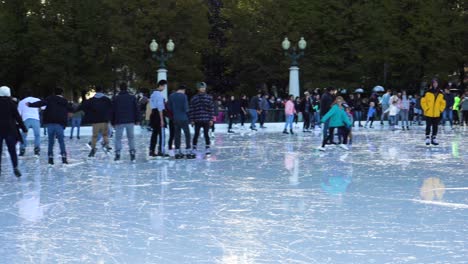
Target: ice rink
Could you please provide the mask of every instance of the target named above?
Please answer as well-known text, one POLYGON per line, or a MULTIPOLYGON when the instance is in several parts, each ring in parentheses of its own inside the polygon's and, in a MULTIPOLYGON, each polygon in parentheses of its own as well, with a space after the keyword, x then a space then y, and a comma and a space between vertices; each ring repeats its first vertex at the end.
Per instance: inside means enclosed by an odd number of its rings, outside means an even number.
POLYGON ((260 131, 254 134, 245 132, 232 135, 218 133, 212 147, 213 155, 205 159, 200 155, 196 160, 152 160, 147 157, 150 133, 145 132, 138 136, 137 162, 130 164, 126 142, 122 154, 122 162, 114 163, 113 155, 107 156, 100 149, 94 159, 88 160, 87 136, 77 140, 66 139, 70 165, 64 167, 56 157, 56 165, 50 168, 46 164, 47 140, 43 137, 42 156, 38 159, 32 156, 33 149, 28 147, 26 157, 20 159, 21 178, 14 177, 8 155, 4 149, 0 182, 0 263, 133 263, 221 263, 225 264, 262 263, 425 263, 468 263, 468 127, 455 131, 441 131, 438 138, 441 146, 425 147, 423 126, 408 131, 380 129, 354 130, 353 146, 349 152, 332 145, 325 153, 316 150, 321 141, 319 129, 315 133, 288 135, 260 131))

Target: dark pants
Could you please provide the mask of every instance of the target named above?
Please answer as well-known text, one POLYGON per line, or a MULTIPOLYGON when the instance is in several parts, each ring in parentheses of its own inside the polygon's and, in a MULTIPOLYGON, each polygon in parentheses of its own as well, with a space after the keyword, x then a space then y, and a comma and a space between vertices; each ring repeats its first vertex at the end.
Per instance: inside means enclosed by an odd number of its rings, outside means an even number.
POLYGON ((17 144, 16 136, 14 135, 0 135, 0 168, 1 166, 1 161, 3 146, 3 141, 5 141, 7 146, 8 151, 14 168, 18 167, 18 160, 16 150, 16 142, 17 144))
POLYGON ((432 130, 432 136, 435 137, 437 136, 438 130, 438 126, 440 121, 440 117, 427 117, 427 116, 425 117, 426 121, 426 137, 429 137, 431 134, 431 128, 432 130))
POLYGON ((332 127, 329 127, 328 129, 328 133, 326 137, 324 137, 322 143, 322 147, 326 147, 325 146, 327 142, 332 143, 333 141, 334 133, 334 129, 336 128, 332 127))
POLYGON ((234 115, 230 115, 229 118, 229 125, 228 129, 230 130, 232 129, 232 125, 235 120, 237 120, 237 114, 232 114, 234 115))
POLYGON ((174 142, 174 123, 172 119, 170 119, 169 122, 169 137, 168 146, 169 150, 171 150, 173 146, 174 142))
POLYGON ((262 110, 259 116, 259 122, 261 127, 263 127, 264 124, 266 119, 266 110, 262 110))
POLYGON ((241 110, 240 114, 240 118, 241 124, 243 127, 246 120, 246 115, 243 110, 242 112, 241 110))
MULTIPOLYGON (((464 125, 468 125, 468 110, 462 110, 463 122, 466 124, 464 125)), ((461 121, 460 124, 462 123, 461 121)))
POLYGON ((338 127, 338 132, 340 139, 340 143, 345 144, 345 146, 348 142, 348 137, 350 130, 350 129, 344 126, 340 127, 338 127))
MULTIPOLYGON (((330 120, 328 120, 324 122, 323 127, 323 133, 322 131, 323 137, 323 142, 325 142, 323 145, 325 144, 328 139, 329 122, 329 121, 330 120)), ((332 138, 333 140, 333 136, 332 134, 332 138)))
POLYGON ((161 126, 161 121, 160 117, 159 112, 157 109, 153 109, 150 118, 150 124, 152 128, 152 133, 150 143, 150 152, 155 152, 156 144, 158 141, 159 143, 158 150, 159 154, 163 152, 164 141, 163 140, 164 135, 163 134, 163 130, 161 126))
POLYGON ((203 126, 203 130, 205 141, 206 146, 209 147, 210 145, 210 138, 208 133, 209 131, 209 122, 195 122, 195 130, 193 139, 193 143, 194 149, 197 145, 198 139, 200 132, 200 131, 203 126))
POLYGON ((184 132, 185 137, 186 149, 190 149, 191 148, 190 139, 190 133, 188 120, 174 120, 174 128, 175 142, 175 146, 176 150, 180 150, 181 144, 181 130, 185 131, 184 132))
POLYGON ((304 124, 303 129, 305 130, 310 128, 310 124, 311 114, 308 112, 303 112, 304 124))

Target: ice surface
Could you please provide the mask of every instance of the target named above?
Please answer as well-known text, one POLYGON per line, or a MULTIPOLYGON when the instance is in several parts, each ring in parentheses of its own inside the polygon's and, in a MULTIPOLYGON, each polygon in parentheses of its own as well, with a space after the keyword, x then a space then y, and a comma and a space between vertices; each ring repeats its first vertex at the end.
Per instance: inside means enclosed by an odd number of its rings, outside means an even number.
POLYGON ((32 158, 32 148, 27 148, 27 157, 19 159, 23 176, 18 179, 11 173, 11 166, 4 150, 0 183, 0 263, 258 263, 468 263, 468 131, 441 132, 439 136, 440 146, 427 148, 424 144, 423 130, 419 128, 408 131, 366 130, 354 131, 353 146, 349 152, 330 146, 324 154, 315 150, 320 141, 319 131, 309 134, 284 135, 279 133, 238 133, 234 135, 217 134, 211 157, 204 159, 200 156, 195 160, 151 160, 146 156, 150 134, 144 133, 137 138, 138 151, 136 164, 130 164, 125 142, 121 163, 115 163, 100 150, 94 160, 86 160, 89 149, 84 145, 90 137, 66 141, 71 165, 63 167, 57 158, 53 168, 46 166, 46 140, 43 144, 41 159, 32 158))

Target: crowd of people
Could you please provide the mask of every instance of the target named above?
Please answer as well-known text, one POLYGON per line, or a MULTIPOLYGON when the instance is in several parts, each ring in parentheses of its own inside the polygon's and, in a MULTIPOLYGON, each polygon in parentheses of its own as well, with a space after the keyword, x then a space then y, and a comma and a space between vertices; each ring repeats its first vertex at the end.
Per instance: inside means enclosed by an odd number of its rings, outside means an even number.
POLYGON ((335 144, 347 151, 352 143, 352 127, 373 128, 374 121, 388 120, 390 130, 395 130, 400 121, 402 130, 409 130, 411 125, 421 125, 424 120, 426 124, 426 145, 437 145, 438 126, 448 121, 452 129, 457 125, 468 125, 468 92, 462 94, 452 92, 449 86, 441 90, 437 79, 433 79, 424 96, 414 95, 407 95, 406 91, 389 91, 380 96, 376 92, 365 98, 359 93, 346 95, 339 93, 336 88, 317 89, 305 92, 303 97, 295 97, 291 95, 284 99, 278 98, 259 91, 251 99, 244 95, 238 98, 234 96, 212 96, 207 93, 207 85, 203 81, 197 84, 198 93, 189 100, 186 94, 187 86, 181 85, 165 99, 163 93, 167 86, 167 81, 163 80, 159 81, 156 89, 149 97, 132 95, 129 91, 126 82, 120 85, 120 92, 111 98, 106 95, 102 86, 95 87, 95 95, 79 104, 67 101, 63 95, 63 89, 56 88, 54 94, 41 100, 33 96, 32 91, 28 91, 25 97, 17 103, 12 99, 10 88, 4 86, 0 88, 0 151, 5 140, 16 176, 21 176, 18 166, 16 143, 20 143, 19 156, 25 156, 27 145, 26 137, 29 129, 34 131, 34 155, 40 156, 40 138, 41 120, 48 138, 48 164, 54 165, 54 143, 58 141, 62 163, 68 164, 64 130, 67 125, 71 124, 71 139, 76 128, 78 140, 80 137, 80 125, 83 123, 92 125, 92 139, 88 144, 91 149, 88 157, 93 158, 98 150, 97 144, 100 139, 104 152, 108 153, 112 150, 109 139, 114 133, 114 160, 118 162, 121 158, 123 131, 127 135, 130 160, 134 161, 136 157, 135 136, 134 126, 140 124, 151 131, 148 152, 149 157, 167 158, 172 155, 176 159, 194 159, 199 148, 198 140, 202 129, 205 142, 204 151, 205 155, 210 155, 210 139, 215 128, 215 123, 228 122, 228 133, 234 133, 233 124, 239 122, 242 128, 250 120, 249 130, 257 131, 257 123, 262 130, 268 115, 278 115, 276 120, 281 119, 285 121, 283 134, 294 134, 293 123, 303 119, 303 132, 308 133, 316 129, 322 129, 322 143, 317 149, 324 152, 327 144, 335 144), (185 138, 185 150, 181 145, 182 131, 185 138), (194 136, 190 134, 189 125, 194 126, 194 136), (165 138, 165 129, 169 129, 169 139, 165 138), (339 139, 334 140, 336 130, 339 139))

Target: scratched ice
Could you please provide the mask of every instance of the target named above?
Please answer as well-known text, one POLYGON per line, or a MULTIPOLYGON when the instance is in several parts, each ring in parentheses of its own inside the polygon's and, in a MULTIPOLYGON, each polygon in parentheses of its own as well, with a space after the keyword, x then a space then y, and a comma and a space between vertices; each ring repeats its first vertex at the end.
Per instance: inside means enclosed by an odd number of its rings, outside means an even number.
POLYGON ((29 149, 26 157, 20 160, 23 176, 17 180, 12 174, 8 158, 4 152, 0 184, 0 263, 226 263, 468 263, 468 129, 455 132, 440 132, 440 147, 426 148, 422 129, 391 132, 376 129, 372 131, 355 131, 352 150, 347 152, 330 146, 324 154, 313 149, 319 145, 320 137, 318 132, 307 135, 300 133, 293 136, 276 133, 217 135, 211 158, 191 160, 149 160, 146 156, 149 135, 142 135, 136 140, 139 147, 136 164, 130 164, 126 148, 121 163, 114 163, 111 157, 99 152, 94 160, 87 161, 86 137, 80 141, 67 141, 72 165, 65 167, 59 164, 50 169, 46 165, 45 155, 36 160, 29 149))

